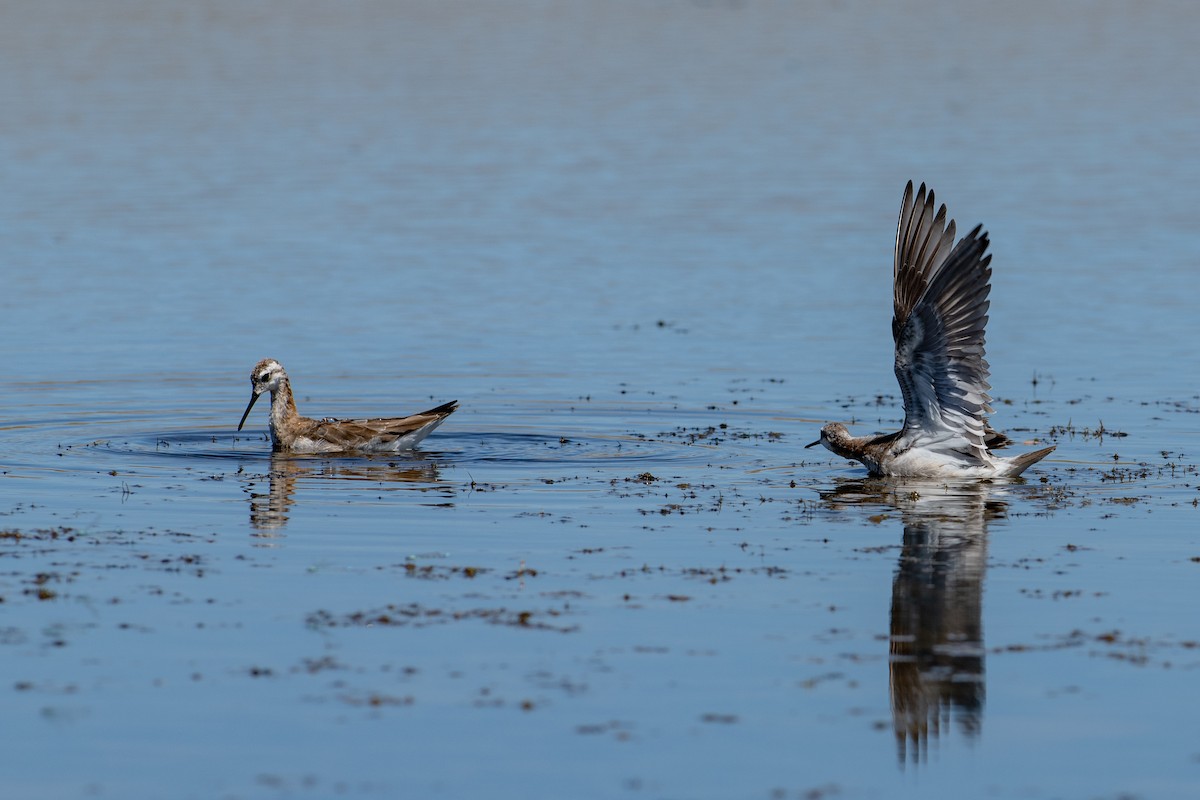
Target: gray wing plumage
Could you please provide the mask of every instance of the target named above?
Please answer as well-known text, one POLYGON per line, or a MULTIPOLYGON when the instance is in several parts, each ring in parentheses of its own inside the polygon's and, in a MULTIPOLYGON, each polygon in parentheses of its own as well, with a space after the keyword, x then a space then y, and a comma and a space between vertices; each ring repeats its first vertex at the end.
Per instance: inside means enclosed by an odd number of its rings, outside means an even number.
POLYGON ((906 188, 898 225, 894 274, 895 285, 893 331, 895 343, 895 371, 904 399, 906 432, 959 439, 956 447, 969 457, 984 458, 990 445, 1000 446, 1007 441, 988 426, 984 415, 990 413, 989 370, 984 351, 991 269, 987 235, 979 225, 951 248, 955 230, 953 219, 947 222, 945 205, 935 212, 934 194, 922 185, 914 197, 911 181, 906 188))

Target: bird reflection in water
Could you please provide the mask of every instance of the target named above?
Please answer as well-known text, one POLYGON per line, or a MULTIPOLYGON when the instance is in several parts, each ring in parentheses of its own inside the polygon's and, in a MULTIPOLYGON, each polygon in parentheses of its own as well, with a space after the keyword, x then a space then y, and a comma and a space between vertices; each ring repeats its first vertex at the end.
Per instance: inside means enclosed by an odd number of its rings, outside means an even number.
POLYGON ((950 484, 926 481, 869 480, 844 483, 823 497, 832 506, 877 504, 900 511, 904 527, 901 552, 893 583, 890 623, 889 685, 894 729, 900 763, 925 761, 930 745, 954 723, 967 741, 980 734, 985 695, 985 652, 982 623, 982 596, 987 557, 987 528, 990 521, 1005 516, 1004 487, 984 482, 950 484))
POLYGON ((404 460, 356 459, 344 463, 326 458, 298 456, 284 453, 272 453, 269 470, 266 474, 248 475, 243 478, 250 508, 250 524, 258 538, 270 538, 277 535, 286 526, 298 484, 302 482, 317 485, 324 481, 368 481, 379 484, 412 484, 411 488, 423 491, 441 490, 452 498, 453 490, 441 481, 437 464, 412 455, 404 460))

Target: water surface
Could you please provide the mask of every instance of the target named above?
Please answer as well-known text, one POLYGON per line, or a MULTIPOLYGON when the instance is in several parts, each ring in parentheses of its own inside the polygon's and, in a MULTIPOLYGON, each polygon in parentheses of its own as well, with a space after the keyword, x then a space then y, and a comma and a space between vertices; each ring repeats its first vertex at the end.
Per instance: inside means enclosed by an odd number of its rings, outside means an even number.
POLYGON ((958 11, 915 2, 885 9, 756 3, 562 4, 202 3, 179 7, 135 2, 14 4, 0 11, 0 261, 6 369, 0 379, 0 688, 6 793, 22 797, 810 797, 1189 798, 1200 792, 1200 727, 1196 713, 1200 370, 1192 301, 1199 289, 1195 12, 1172 4, 1023 4, 958 11), (1024 446, 1059 445, 1022 483, 884 483, 808 444, 824 420, 845 420, 859 433, 895 429, 903 416, 890 366, 890 251, 901 190, 908 179, 929 181, 963 227, 985 222, 995 251, 989 346, 998 426, 1024 446), (302 411, 317 416, 403 414, 456 398, 463 407, 415 453, 369 458, 272 456, 260 408, 238 434, 252 364, 268 355, 288 366, 302 411))

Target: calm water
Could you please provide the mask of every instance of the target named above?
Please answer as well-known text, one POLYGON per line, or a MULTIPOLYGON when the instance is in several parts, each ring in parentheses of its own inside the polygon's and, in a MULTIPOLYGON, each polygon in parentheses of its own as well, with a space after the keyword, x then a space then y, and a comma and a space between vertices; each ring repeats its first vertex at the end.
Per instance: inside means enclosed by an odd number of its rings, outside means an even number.
POLYGON ((1200 368, 1194 300, 1200 294, 1198 16, 1188 5, 1077 3, 957 10, 916 2, 884 9, 757 3, 63 3, 11 3, 0 8, 0 327, 7 343, 0 389, 0 779, 5 797, 1190 798, 1199 795, 1200 368), (902 416, 890 367, 890 251, 901 189, 908 178, 930 182, 963 228, 986 222, 995 250, 989 348, 999 429, 1059 448, 1020 484, 888 484, 806 445, 826 419, 850 420, 858 433, 895 428, 902 416), (262 408, 238 435, 252 364, 267 355, 289 367, 302 411, 315 416, 405 414, 456 397, 463 408, 416 453, 385 458, 272 457, 262 408))

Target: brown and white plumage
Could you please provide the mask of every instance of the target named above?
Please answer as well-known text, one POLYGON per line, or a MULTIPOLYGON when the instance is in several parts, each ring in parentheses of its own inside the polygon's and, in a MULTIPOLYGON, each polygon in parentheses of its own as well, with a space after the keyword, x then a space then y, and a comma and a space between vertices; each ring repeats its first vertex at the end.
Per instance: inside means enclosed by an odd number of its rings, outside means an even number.
POLYGON ((906 187, 897 229, 894 268, 894 313, 892 328, 895 345, 895 372, 904 401, 905 426, 896 433, 873 437, 852 437, 841 423, 824 425, 818 442, 839 455, 862 462, 872 474, 923 477, 1014 477, 1050 453, 1053 447, 1009 458, 994 453, 1010 441, 990 427, 985 416, 991 413, 985 340, 991 272, 988 236, 979 225, 954 245, 955 222, 947 219, 946 206, 936 207, 933 193, 922 184, 915 196, 911 180, 906 187))
POLYGON ((272 394, 269 425, 274 450, 302 453, 322 453, 351 451, 374 452, 393 452, 410 449, 419 443, 457 409, 457 401, 450 402, 424 412, 401 418, 386 418, 347 420, 331 419, 316 420, 304 417, 298 413, 287 373, 279 362, 273 359, 263 359, 254 368, 251 375, 252 395, 238 427, 240 431, 259 396, 267 392, 272 394))

